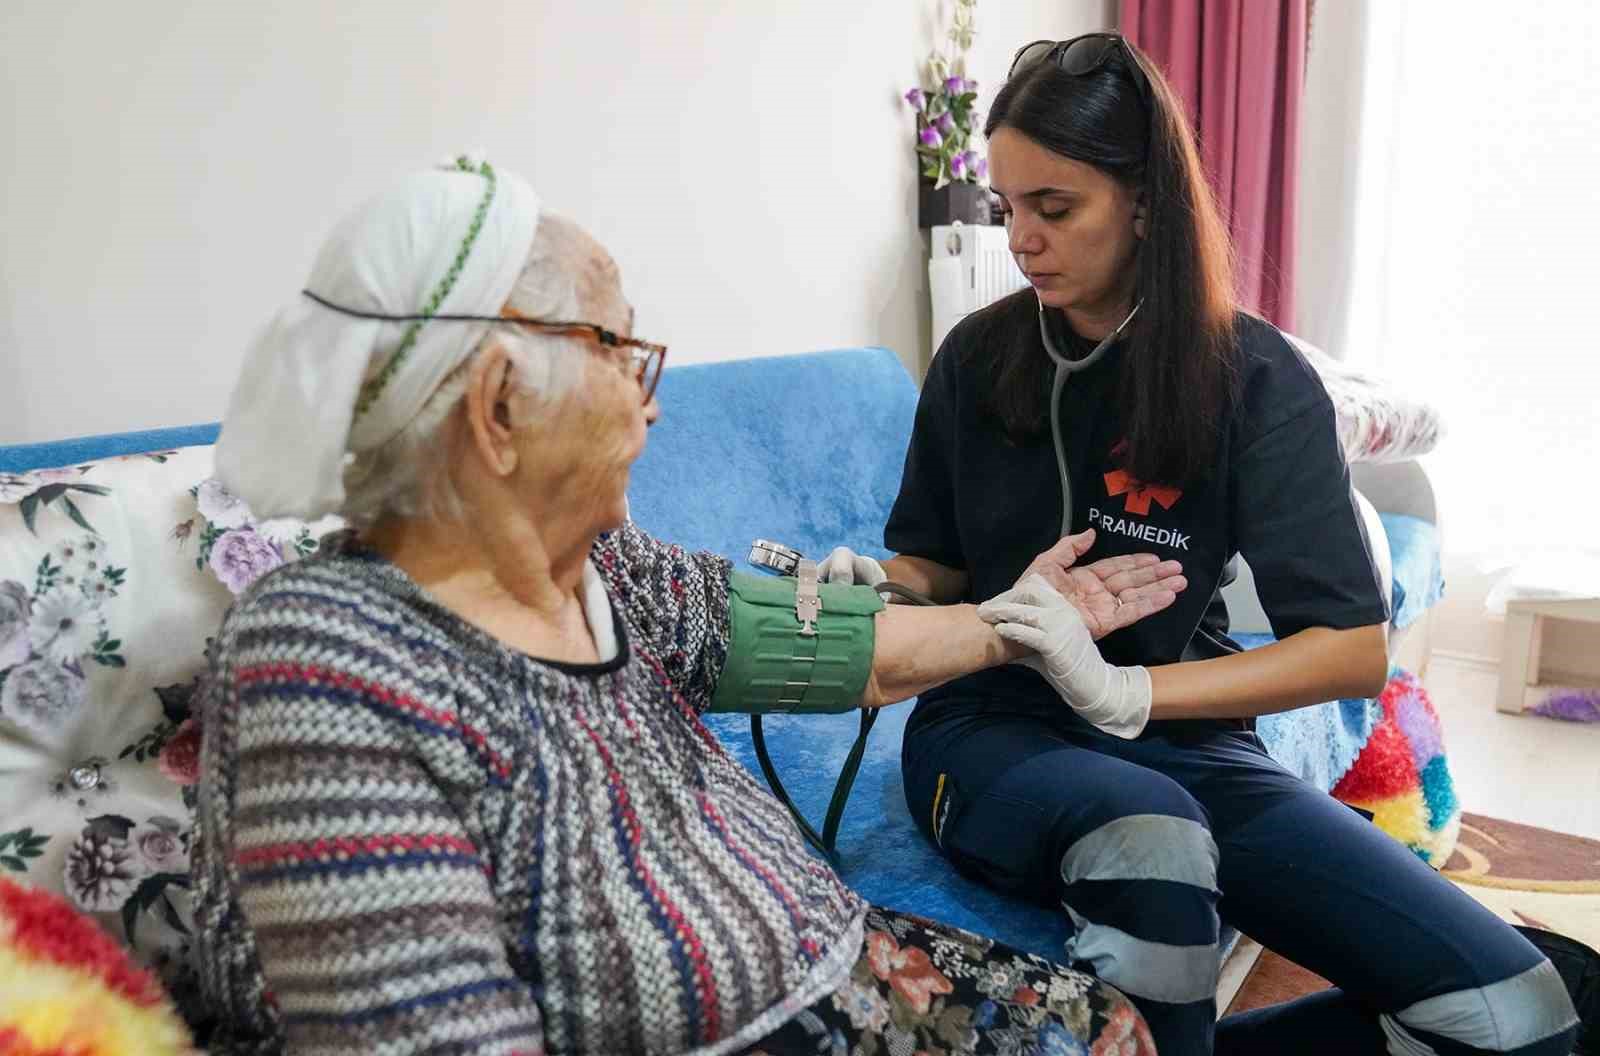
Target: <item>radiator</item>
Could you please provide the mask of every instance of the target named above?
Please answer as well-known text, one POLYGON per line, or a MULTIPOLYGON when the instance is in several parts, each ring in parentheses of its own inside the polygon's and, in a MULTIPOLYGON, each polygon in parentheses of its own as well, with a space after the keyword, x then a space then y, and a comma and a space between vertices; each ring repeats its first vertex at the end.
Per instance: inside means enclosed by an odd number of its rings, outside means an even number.
POLYGON ((1006 229, 999 226, 958 225, 931 227, 929 275, 932 304, 932 352, 936 352, 952 328, 965 316, 1028 284, 1008 249, 1006 229))

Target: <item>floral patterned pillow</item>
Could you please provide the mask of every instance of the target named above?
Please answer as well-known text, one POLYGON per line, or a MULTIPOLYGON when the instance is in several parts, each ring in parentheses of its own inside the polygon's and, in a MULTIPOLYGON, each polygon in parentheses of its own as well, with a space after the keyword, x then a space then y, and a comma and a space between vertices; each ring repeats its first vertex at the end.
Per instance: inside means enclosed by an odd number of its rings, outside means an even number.
POLYGON ((212 478, 212 449, 191 448, 16 475, 0 474, 0 872, 63 893, 159 972, 186 1015, 197 1013, 195 982, 188 964, 192 927, 188 871, 200 733, 191 703, 205 667, 205 649, 232 598, 265 572, 316 549, 315 534, 338 523, 259 522, 212 478))
POLYGON ((1335 408, 1338 434, 1348 462, 1396 462, 1415 458, 1434 449, 1444 434, 1443 422, 1435 406, 1403 393, 1390 383, 1348 366, 1300 338, 1285 333, 1291 344, 1301 352, 1320 376, 1335 408))

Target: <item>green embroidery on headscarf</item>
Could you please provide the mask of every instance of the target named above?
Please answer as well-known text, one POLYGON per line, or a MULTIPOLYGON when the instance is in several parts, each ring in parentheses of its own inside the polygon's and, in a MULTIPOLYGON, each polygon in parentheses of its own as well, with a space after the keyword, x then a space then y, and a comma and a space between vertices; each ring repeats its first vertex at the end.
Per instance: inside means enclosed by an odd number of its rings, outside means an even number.
MULTIPOLYGON (((476 172, 486 179, 485 193, 477 207, 465 238, 450 268, 434 290, 427 303, 418 314, 429 317, 435 314, 454 286, 479 234, 497 188, 495 172, 486 160, 476 167, 464 155, 456 160, 457 169, 466 172, 476 172)), ((406 361, 427 318, 412 322, 407 328, 395 352, 379 373, 363 385, 353 413, 357 420, 376 404, 388 384, 406 361)))

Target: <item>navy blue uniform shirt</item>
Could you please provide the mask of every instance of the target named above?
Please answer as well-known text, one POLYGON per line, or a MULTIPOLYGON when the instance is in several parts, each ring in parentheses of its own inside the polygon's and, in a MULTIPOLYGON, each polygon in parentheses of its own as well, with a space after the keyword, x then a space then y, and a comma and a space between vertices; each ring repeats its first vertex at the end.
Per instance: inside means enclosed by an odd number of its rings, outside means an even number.
MULTIPOLYGON (((1224 425, 1213 472, 1202 483, 1182 488, 1143 484, 1127 476, 1113 452, 1124 439, 1116 396, 1123 346, 1113 346, 1099 363, 1068 377, 1059 415, 1074 498, 1072 533, 1095 527, 1097 540, 1080 565, 1113 555, 1147 552, 1180 561, 1189 584, 1171 607, 1100 640, 1102 653, 1111 663, 1155 665, 1236 651, 1218 590, 1225 564, 1238 552, 1249 562, 1263 608, 1280 640, 1308 627, 1350 628, 1386 622, 1388 613, 1336 433, 1333 407, 1320 380, 1303 356, 1271 324, 1240 313, 1236 328, 1242 381, 1239 400, 1224 425)), ((984 380, 970 362, 985 351, 973 345, 993 330, 975 315, 956 327, 935 357, 922 390, 900 490, 886 527, 885 546, 897 553, 922 557, 969 573, 969 601, 981 601, 1010 588, 1034 557, 1059 541, 1063 496, 1049 430, 1036 441, 1015 445, 979 397, 984 380)), ((1015 680, 996 670, 961 680, 970 689, 992 678, 1014 687, 1015 680)))

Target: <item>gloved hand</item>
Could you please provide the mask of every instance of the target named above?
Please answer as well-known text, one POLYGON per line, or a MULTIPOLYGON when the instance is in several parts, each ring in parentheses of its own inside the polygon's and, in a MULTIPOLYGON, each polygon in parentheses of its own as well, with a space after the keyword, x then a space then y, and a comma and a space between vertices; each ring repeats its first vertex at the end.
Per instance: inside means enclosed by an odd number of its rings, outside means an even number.
POLYGON ((993 626, 1002 638, 1029 647, 1037 655, 1018 661, 1040 672, 1077 714, 1102 731, 1128 740, 1138 736, 1149 720, 1153 687, 1147 669, 1142 666, 1118 667, 1104 661, 1080 613, 1039 574, 1026 575, 1016 586, 980 605, 978 615, 993 626))
POLYGON ((876 586, 888 578, 881 564, 873 558, 857 554, 848 547, 838 546, 818 566, 818 582, 857 585, 876 586))

